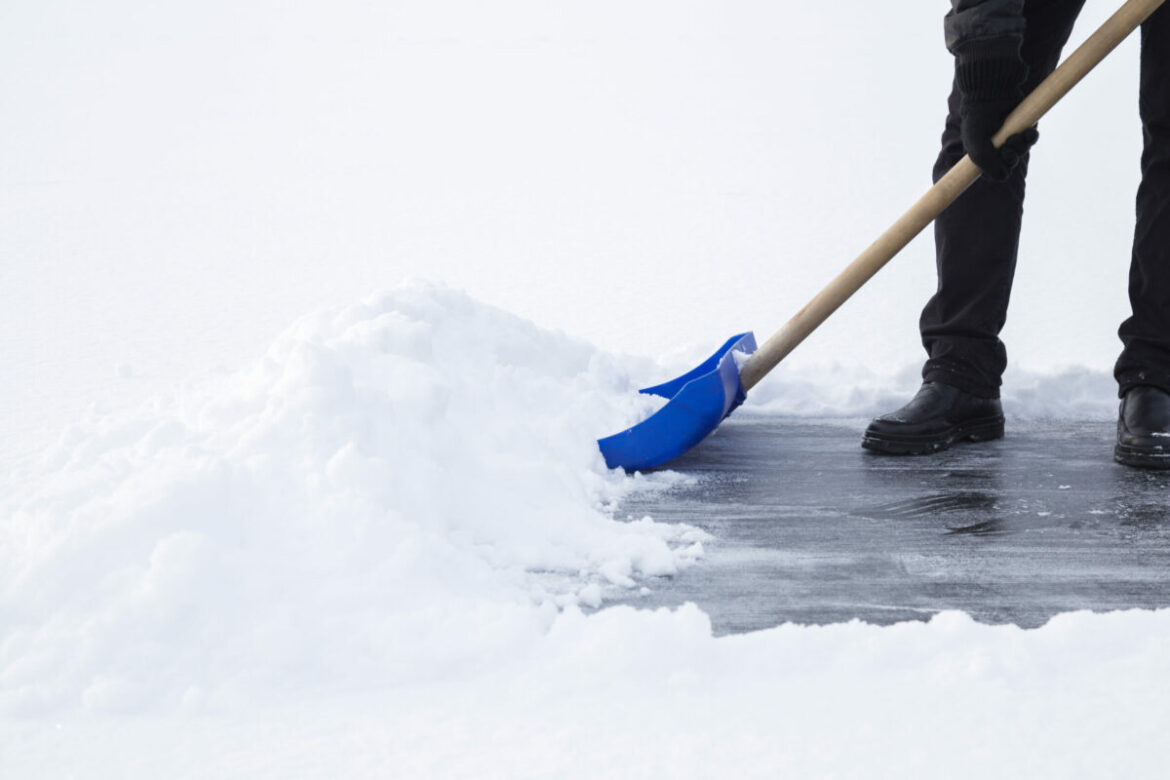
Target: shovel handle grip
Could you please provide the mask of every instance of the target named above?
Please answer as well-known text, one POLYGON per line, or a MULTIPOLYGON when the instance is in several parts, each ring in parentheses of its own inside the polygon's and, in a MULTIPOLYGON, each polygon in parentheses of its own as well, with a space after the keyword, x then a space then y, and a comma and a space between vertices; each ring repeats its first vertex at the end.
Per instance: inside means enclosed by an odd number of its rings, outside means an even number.
MULTIPOLYGON (((978 179, 981 173, 969 157, 964 157, 897 221, 755 352, 742 366, 740 376, 744 389, 749 390, 819 326, 978 179)), ((1164 0, 1129 0, 1074 52, 1009 115, 992 141, 998 149, 1009 138, 1034 125, 1115 48, 1163 4, 1164 0)))

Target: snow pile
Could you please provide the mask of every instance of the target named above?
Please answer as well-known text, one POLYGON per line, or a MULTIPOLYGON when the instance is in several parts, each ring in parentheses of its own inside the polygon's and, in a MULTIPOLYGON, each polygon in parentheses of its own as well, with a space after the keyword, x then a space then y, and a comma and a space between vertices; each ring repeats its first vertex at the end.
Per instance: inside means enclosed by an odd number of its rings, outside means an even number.
POLYGON ((419 285, 297 322, 247 371, 217 379, 129 418, 98 417, 71 430, 7 500, 0 532, 0 709, 29 714, 80 705, 102 712, 178 706, 200 709, 214 699, 304 685, 372 684, 450 674, 454 668, 483 663, 544 631, 560 605, 600 603, 604 586, 633 587, 636 579, 671 574, 701 553, 701 531, 650 522, 615 522, 611 506, 628 490, 648 483, 606 470, 593 440, 649 413, 616 359, 448 290, 419 285))
MULTIPOLYGON (((805 365, 794 371, 782 364, 750 394, 745 410, 773 415, 809 418, 870 418, 894 410, 908 401, 921 385, 921 363, 913 363, 891 373, 877 372, 858 364, 805 365)), ((1110 373, 1076 366, 1045 373, 1008 367, 1001 390, 1005 415, 1011 420, 1111 420, 1117 413, 1117 384, 1110 373)))

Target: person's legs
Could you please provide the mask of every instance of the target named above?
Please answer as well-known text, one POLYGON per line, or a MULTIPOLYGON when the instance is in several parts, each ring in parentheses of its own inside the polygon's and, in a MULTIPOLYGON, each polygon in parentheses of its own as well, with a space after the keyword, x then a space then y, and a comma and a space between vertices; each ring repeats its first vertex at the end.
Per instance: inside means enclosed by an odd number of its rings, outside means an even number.
MULTIPOLYGON (((863 448, 894 454, 927 454, 945 449, 957 441, 1002 438, 1004 420, 998 396, 1001 376, 1006 366, 1006 351, 998 336, 1004 324, 1015 267, 1022 216, 1028 158, 1025 154, 1007 181, 998 184, 981 178, 935 221, 938 289, 922 313, 920 323, 922 339, 929 357, 923 369, 924 385, 908 405, 872 421, 862 439, 863 448)), ((1084 0, 1027 0, 1024 10, 1027 26, 1021 52, 1031 71, 1024 89, 1028 93, 1054 70, 1084 0)), ((960 136, 958 88, 952 88, 941 151, 933 171, 936 182, 965 155, 960 136)))
MULTIPOLYGON (((935 221, 938 288, 921 315, 920 327, 923 343, 929 357, 923 369, 924 381, 943 383, 983 398, 997 398, 1007 360, 1005 347, 998 337, 1005 321, 1016 261, 1022 217, 1028 156, 1024 156, 1007 181, 996 183, 981 178, 935 221)), ((1025 4, 1026 29, 1022 54, 1031 71, 1024 90, 1029 92, 1054 70, 1084 0, 1033 0, 1025 4)), ((948 103, 949 111, 942 140, 942 148, 934 169, 935 182, 965 155, 960 136, 958 89, 953 88, 948 103)))
MULTIPOLYGON (((1015 267, 1028 156, 1024 156, 1007 181, 998 183, 980 179, 934 221, 938 289, 925 307, 920 318, 921 339, 929 357, 921 373, 925 382, 940 382, 984 398, 998 398, 1000 376, 1006 365, 1006 350, 997 337, 1005 321, 1008 300, 1015 267)), ((948 102, 950 109, 943 138, 943 147, 933 170, 936 182, 966 154, 959 139, 958 90, 955 86, 948 102)))
POLYGON ((1151 386, 1170 392, 1170 12, 1162 7, 1142 27, 1140 110, 1143 125, 1144 147, 1142 159, 1142 178, 1137 197, 1137 217, 1129 281, 1129 293, 1133 313, 1120 327, 1119 334, 1125 347, 1114 369, 1121 397, 1135 386, 1151 386))
POLYGON ((1143 128, 1142 179, 1137 198, 1137 216, 1129 282, 1132 315, 1118 329, 1125 347, 1114 369, 1122 401, 1120 405, 1115 460, 1130 466, 1170 469, 1170 12, 1165 7, 1156 12, 1142 27, 1140 110, 1143 128))

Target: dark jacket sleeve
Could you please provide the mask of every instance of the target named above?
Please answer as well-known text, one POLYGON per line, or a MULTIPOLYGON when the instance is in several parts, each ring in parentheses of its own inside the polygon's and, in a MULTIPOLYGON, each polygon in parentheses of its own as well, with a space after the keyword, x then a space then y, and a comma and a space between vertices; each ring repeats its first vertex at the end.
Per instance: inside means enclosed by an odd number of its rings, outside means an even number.
POLYGON ((953 54, 961 55, 971 48, 997 52, 1010 51, 1018 52, 1024 35, 1025 23, 1023 12, 1024 0, 951 0, 952 10, 946 14, 944 25, 946 46, 953 54))
POLYGON ((944 20, 947 47, 955 56, 955 79, 965 104, 1014 104, 1020 96, 1019 91, 1026 78, 1028 69, 1022 58, 1021 49, 1026 24, 1023 14, 1024 0, 951 0, 952 8, 944 20))

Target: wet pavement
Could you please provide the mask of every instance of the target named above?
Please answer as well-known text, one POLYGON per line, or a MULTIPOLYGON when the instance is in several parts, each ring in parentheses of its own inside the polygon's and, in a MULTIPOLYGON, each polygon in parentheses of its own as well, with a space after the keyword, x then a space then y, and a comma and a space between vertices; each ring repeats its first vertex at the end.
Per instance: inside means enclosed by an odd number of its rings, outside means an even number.
POLYGON ((695 602, 710 615, 717 634, 740 632, 791 622, 819 624, 859 619, 878 624, 928 618, 938 610, 961 609, 982 622, 1037 627, 1057 613, 1074 610, 1170 607, 1170 473, 1135 470, 1113 463, 1114 421, 1008 424, 1008 436, 1002 441, 960 446, 930 457, 889 457, 866 452, 858 446, 865 420, 809 421, 742 415, 726 420, 716 433, 672 467, 695 478, 694 483, 628 501, 618 514, 695 525, 714 535, 702 560, 674 577, 650 581, 651 594, 625 599, 644 607, 695 602))

